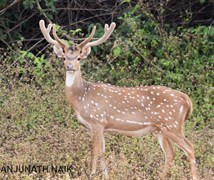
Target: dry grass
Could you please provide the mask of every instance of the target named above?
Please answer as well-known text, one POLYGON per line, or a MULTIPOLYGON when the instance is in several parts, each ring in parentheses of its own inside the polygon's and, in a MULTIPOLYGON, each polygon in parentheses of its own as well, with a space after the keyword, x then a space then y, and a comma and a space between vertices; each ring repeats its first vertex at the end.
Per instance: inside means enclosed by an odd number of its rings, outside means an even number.
MULTIPOLYGON (((11 78, 9 82, 10 86, 1 78, 0 84, 0 166, 13 164, 14 165, 72 165, 73 169, 73 173, 33 173, 29 174, 25 173, 0 173, 0 179, 24 179, 29 180, 38 178, 39 179, 89 179, 90 169, 90 135, 88 131, 77 122, 70 107, 66 101, 64 93, 64 82, 59 78, 54 79, 54 84, 44 83, 42 87, 20 81, 11 78)), ((161 170, 164 160, 164 156, 155 138, 150 135, 137 138, 130 138, 125 136, 108 134, 106 132, 106 157, 111 179, 137 179, 158 179, 158 174, 161 170)), ((195 131, 189 128, 186 133, 189 139, 194 143, 198 169, 199 179, 211 180, 214 177, 213 140, 214 131, 210 128, 195 131)), ((175 162, 169 174, 168 179, 189 179, 189 164, 184 154, 178 150, 175 162)), ((93 179, 101 179, 101 172, 98 172, 93 179)), ((195 123, 192 118, 188 127, 191 127, 191 123, 195 123)))

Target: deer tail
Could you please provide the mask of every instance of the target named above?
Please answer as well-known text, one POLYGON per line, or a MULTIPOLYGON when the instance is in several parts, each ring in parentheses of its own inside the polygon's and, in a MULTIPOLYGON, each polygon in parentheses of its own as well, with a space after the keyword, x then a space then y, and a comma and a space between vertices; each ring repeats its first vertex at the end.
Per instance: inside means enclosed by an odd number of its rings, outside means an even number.
POLYGON ((190 115, 191 116, 193 109, 193 105, 191 99, 190 100, 189 96, 187 96, 186 99, 188 106, 188 110, 185 117, 185 120, 189 119, 190 115))

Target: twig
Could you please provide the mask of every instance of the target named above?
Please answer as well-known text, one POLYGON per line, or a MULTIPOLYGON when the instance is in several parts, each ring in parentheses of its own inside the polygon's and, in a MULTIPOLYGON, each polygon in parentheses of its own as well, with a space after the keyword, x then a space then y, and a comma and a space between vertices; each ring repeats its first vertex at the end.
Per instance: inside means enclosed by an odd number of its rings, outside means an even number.
POLYGON ((52 22, 48 17, 44 10, 42 9, 40 4, 38 0, 36 0, 37 5, 38 9, 40 12, 41 13, 42 13, 45 18, 46 18, 48 22, 52 24, 52 22))
POLYGON ((0 41, 1 41, 11 50, 12 50, 11 46, 4 40, 2 38, 0 41))
POLYGON ((5 8, 0 11, 0 15, 3 15, 6 10, 7 10, 16 4, 20 2, 20 0, 15 0, 5 8))
MULTIPOLYGON (((2 74, 4 74, 6 72, 8 72, 6 71, 10 68, 9 67, 11 67, 18 62, 18 60, 22 58, 21 56, 15 60, 7 69, 5 69, 5 72, 4 70, 2 74)), ((44 40, 42 39, 36 43, 31 47, 27 50, 25 51, 30 51, 31 50, 38 44, 42 41, 44 40)))
POLYGON ((143 56, 143 54, 134 46, 129 42, 127 43, 132 46, 135 51, 144 59, 148 62, 152 64, 151 65, 160 71, 164 73, 164 71, 160 68, 152 63, 150 60, 143 56))
POLYGON ((69 25, 65 26, 65 27, 74 25, 79 23, 83 23, 83 22, 88 20, 93 19, 96 17, 105 16, 106 15, 117 14, 117 12, 109 12, 111 13, 107 13, 99 14, 86 18, 79 21, 77 21, 69 25))
MULTIPOLYGON (((88 8, 81 8, 81 12, 82 11, 102 11, 111 12, 115 9, 114 8, 110 9, 106 9, 100 8, 95 9, 91 8, 92 9, 88 8)), ((64 10, 75 11, 79 11, 80 9, 80 8, 67 7, 65 8, 55 8, 58 10, 64 10)), ((45 11, 52 11, 49 9, 42 9, 45 11)))
MULTIPOLYGON (((33 14, 24 20, 22 21, 17 25, 10 29, 7 33, 8 34, 12 31, 18 27, 22 24, 24 23, 33 17, 36 13, 33 13, 33 14)), ((1 39, 2 39, 4 35, 3 34, 0 38, 1 39)))

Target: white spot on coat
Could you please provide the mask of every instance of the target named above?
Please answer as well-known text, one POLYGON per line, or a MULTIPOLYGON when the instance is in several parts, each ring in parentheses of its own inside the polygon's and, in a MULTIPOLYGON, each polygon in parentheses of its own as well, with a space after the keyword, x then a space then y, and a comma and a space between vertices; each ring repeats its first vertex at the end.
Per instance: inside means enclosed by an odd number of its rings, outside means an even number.
POLYGON ((180 109, 180 114, 182 114, 183 110, 183 106, 181 106, 180 109))

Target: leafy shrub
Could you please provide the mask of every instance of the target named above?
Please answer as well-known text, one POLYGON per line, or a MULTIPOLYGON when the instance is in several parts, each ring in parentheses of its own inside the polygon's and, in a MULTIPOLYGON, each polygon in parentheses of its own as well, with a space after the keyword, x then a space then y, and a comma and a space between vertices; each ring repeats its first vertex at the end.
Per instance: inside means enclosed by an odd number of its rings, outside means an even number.
MULTIPOLYGON (((173 30, 168 26, 164 27, 154 20, 150 12, 142 12, 139 4, 120 17, 120 22, 112 36, 107 42, 93 50, 93 54, 86 60, 82 60, 82 70, 84 78, 90 81, 101 81, 122 86, 157 85, 164 85, 187 93, 193 101, 194 106, 193 117, 186 123, 187 135, 191 135, 191 141, 195 144, 197 162, 199 169, 200 176, 211 180, 213 148, 213 114, 212 105, 214 97, 213 84, 214 74, 213 70, 214 50, 213 27, 202 26, 189 28, 179 27, 173 30)), ((75 118, 72 110, 66 101, 64 93, 64 74, 63 63, 58 59, 47 49, 46 54, 35 54, 25 51, 19 46, 16 51, 0 49, 0 114, 1 126, 0 139, 2 158, 1 163, 49 163, 71 163, 75 166, 72 178, 87 179, 89 174, 84 170, 89 169, 88 161, 89 153, 88 141, 89 136, 75 118)), ((162 154, 158 146, 154 144, 154 140, 148 136, 141 138, 128 138, 124 136, 107 136, 106 150, 109 162, 112 179, 140 179, 158 179, 157 169, 162 166, 159 158, 162 154)), ((182 179, 188 164, 180 160, 182 156, 180 153, 175 162, 180 165, 175 166, 170 175, 171 179, 182 179)), ((102 34, 103 30, 100 26, 96 38, 102 34)), ((75 35, 80 32, 80 29, 70 31, 75 35)), ((45 177, 36 173, 32 178, 45 177)), ((59 28, 59 33, 67 33, 62 32, 59 28)), ((90 32, 91 25, 87 32, 90 32)), ((20 175, 14 174, 15 177, 20 175)))
POLYGON ((159 28, 160 24, 154 21, 149 13, 142 13, 138 5, 133 9, 120 17, 122 24, 118 26, 114 34, 115 40, 113 48, 111 41, 102 46, 104 48, 96 55, 101 59, 92 61, 93 64, 97 63, 100 65, 92 67, 94 66, 85 61, 84 66, 84 71, 95 79, 118 85, 124 85, 128 86, 139 85, 162 85, 177 89, 186 93, 190 96, 194 104, 194 114, 192 118, 195 123, 191 128, 202 129, 206 126, 213 126, 211 119, 213 118, 212 105, 212 100, 214 96, 213 86, 214 72, 212 71, 214 59, 213 50, 214 52, 214 28, 201 26, 192 28, 184 28, 180 27, 174 30, 166 27, 164 31, 159 28), (109 56, 104 54, 108 52, 104 49, 112 49, 109 56))

